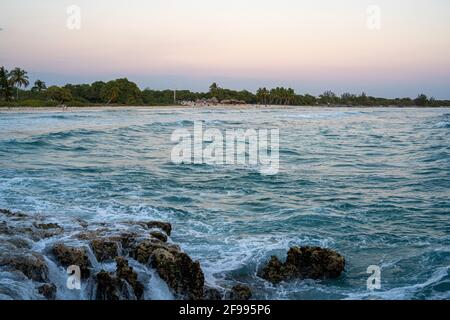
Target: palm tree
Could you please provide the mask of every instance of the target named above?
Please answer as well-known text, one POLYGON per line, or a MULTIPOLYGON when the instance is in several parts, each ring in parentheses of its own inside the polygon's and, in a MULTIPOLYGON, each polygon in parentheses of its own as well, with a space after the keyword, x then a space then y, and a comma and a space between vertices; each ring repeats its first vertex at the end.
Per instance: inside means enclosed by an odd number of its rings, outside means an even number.
POLYGON ((106 84, 102 91, 102 95, 103 99, 107 100, 107 104, 109 105, 111 103, 115 102, 119 97, 120 93, 120 89, 118 85, 113 81, 111 81, 106 84))
POLYGON ((212 85, 211 83, 210 89, 209 87, 210 91, 218 90, 217 89, 219 88, 216 82, 215 81, 212 85))
POLYGON ((288 88, 286 93, 287 95, 287 103, 288 105, 292 105, 295 101, 296 95, 294 89, 290 88, 288 88))
POLYGON ((20 68, 16 68, 11 71, 9 75, 12 86, 16 86, 17 92, 17 101, 19 98, 19 89, 20 87, 24 87, 26 88, 29 84, 28 76, 26 71, 20 68))
POLYGON ((420 94, 414 101, 417 106, 426 106, 428 102, 428 98, 427 95, 423 94, 420 94))
POLYGON ((270 95, 269 91, 265 87, 263 88, 259 88, 257 92, 257 97, 260 103, 265 105, 267 106, 269 101, 270 95))
POLYGON ((277 105, 278 103, 278 99, 279 93, 278 88, 274 88, 270 90, 270 91, 271 104, 273 104, 277 105))
POLYGON ((12 93, 12 88, 11 83, 9 79, 9 75, 8 70, 6 70, 3 66, 1 67, 0 68, 0 93, 4 98, 7 101, 9 101, 11 97, 12 93))
POLYGON ((33 91, 37 91, 40 92, 47 89, 45 82, 44 82, 40 80, 36 80, 34 84, 34 87, 32 89, 33 91))
POLYGON ((209 91, 212 97, 216 97, 217 99, 217 95, 220 88, 219 87, 217 84, 217 83, 214 82, 209 88, 211 90, 209 91))

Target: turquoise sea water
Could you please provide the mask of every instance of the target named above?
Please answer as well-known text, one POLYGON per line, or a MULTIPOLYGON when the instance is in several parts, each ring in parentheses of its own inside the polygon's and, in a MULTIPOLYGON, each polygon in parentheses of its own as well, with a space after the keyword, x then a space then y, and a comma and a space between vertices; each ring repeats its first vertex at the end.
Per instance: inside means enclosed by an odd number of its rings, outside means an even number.
POLYGON ((166 220, 174 225, 173 240, 194 258, 200 260, 208 282, 220 287, 239 281, 252 284, 257 299, 450 299, 450 109, 357 109, 298 108, 285 110, 166 109, 65 112, 0 113, 0 207, 53 217, 78 217, 91 221, 119 221, 137 218, 166 220), (262 175, 257 168, 248 166, 175 165, 169 160, 173 144, 170 139, 173 130, 180 128, 192 129, 194 120, 203 120, 205 128, 231 129, 248 128, 280 128, 280 173, 273 176, 262 175), (332 281, 300 281, 273 286, 255 276, 257 269, 273 254, 283 257, 289 247, 294 245, 317 245, 336 249, 347 258, 347 270, 341 279, 332 281), (382 268, 382 288, 372 293, 366 289, 367 269, 372 264, 382 268))

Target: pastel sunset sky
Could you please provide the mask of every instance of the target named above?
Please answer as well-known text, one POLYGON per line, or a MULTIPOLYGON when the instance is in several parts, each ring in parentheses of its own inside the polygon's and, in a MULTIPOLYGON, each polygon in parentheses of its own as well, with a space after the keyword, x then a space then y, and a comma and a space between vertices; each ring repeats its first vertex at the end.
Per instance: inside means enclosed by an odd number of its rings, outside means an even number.
POLYGON ((450 99, 450 0, 318 0, 314 1, 290 0, 80 0, 2 0, 0 6, 0 64, 10 68, 18 66, 28 70, 31 80, 39 78, 50 84, 78 83, 127 77, 143 87, 206 90, 211 82, 216 81, 223 87, 254 90, 261 86, 290 86, 300 93, 318 94, 329 89, 339 94, 346 91, 358 93, 364 91, 371 95, 391 97, 409 96, 413 97, 422 92, 440 99, 450 99), (77 5, 81 10, 81 28, 73 31, 67 27, 69 5, 77 5), (367 7, 377 5, 381 10, 380 30, 369 29, 367 7))

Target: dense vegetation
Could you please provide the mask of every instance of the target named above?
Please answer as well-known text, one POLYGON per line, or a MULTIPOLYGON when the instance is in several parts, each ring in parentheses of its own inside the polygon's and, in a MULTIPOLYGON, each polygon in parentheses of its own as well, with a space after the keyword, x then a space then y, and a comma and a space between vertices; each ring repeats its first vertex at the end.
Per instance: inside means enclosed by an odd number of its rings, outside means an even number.
POLYGON ((0 71, 0 106, 55 106, 67 104, 71 106, 112 105, 146 105, 150 106, 179 104, 184 101, 207 101, 211 99, 215 101, 241 101, 248 104, 279 105, 297 105, 306 106, 323 105, 346 106, 450 106, 450 100, 440 101, 422 94, 415 99, 407 98, 387 99, 368 96, 364 93, 357 95, 349 93, 345 93, 340 96, 328 90, 318 97, 307 94, 302 95, 296 94, 293 89, 279 87, 271 89, 263 88, 258 89, 256 94, 246 90, 238 91, 221 88, 215 83, 211 84, 209 92, 192 92, 188 90, 176 91, 176 100, 173 90, 156 90, 146 89, 142 90, 134 83, 125 78, 113 80, 108 82, 98 81, 91 84, 68 84, 62 87, 54 86, 47 87, 44 81, 37 80, 31 88, 27 90, 30 85, 27 72, 17 67, 10 72, 1 66, 0 71))

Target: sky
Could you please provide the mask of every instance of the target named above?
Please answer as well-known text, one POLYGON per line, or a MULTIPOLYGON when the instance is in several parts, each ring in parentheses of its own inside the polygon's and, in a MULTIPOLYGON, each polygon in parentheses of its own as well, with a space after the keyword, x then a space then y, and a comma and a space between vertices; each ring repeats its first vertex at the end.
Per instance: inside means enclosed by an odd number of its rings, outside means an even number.
POLYGON ((415 97, 421 92, 439 99, 450 99, 450 1, 446 0, 241 0, 69 0, 0 0, 0 64, 10 69, 17 66, 27 70, 32 81, 39 78, 50 84, 80 83, 124 77, 136 82, 141 88, 206 90, 214 80, 222 87, 255 91, 259 87, 290 86, 300 93, 319 94, 328 89, 337 93, 350 92, 389 97, 415 97), (76 11, 68 11, 73 4, 80 9, 79 21, 76 11))

